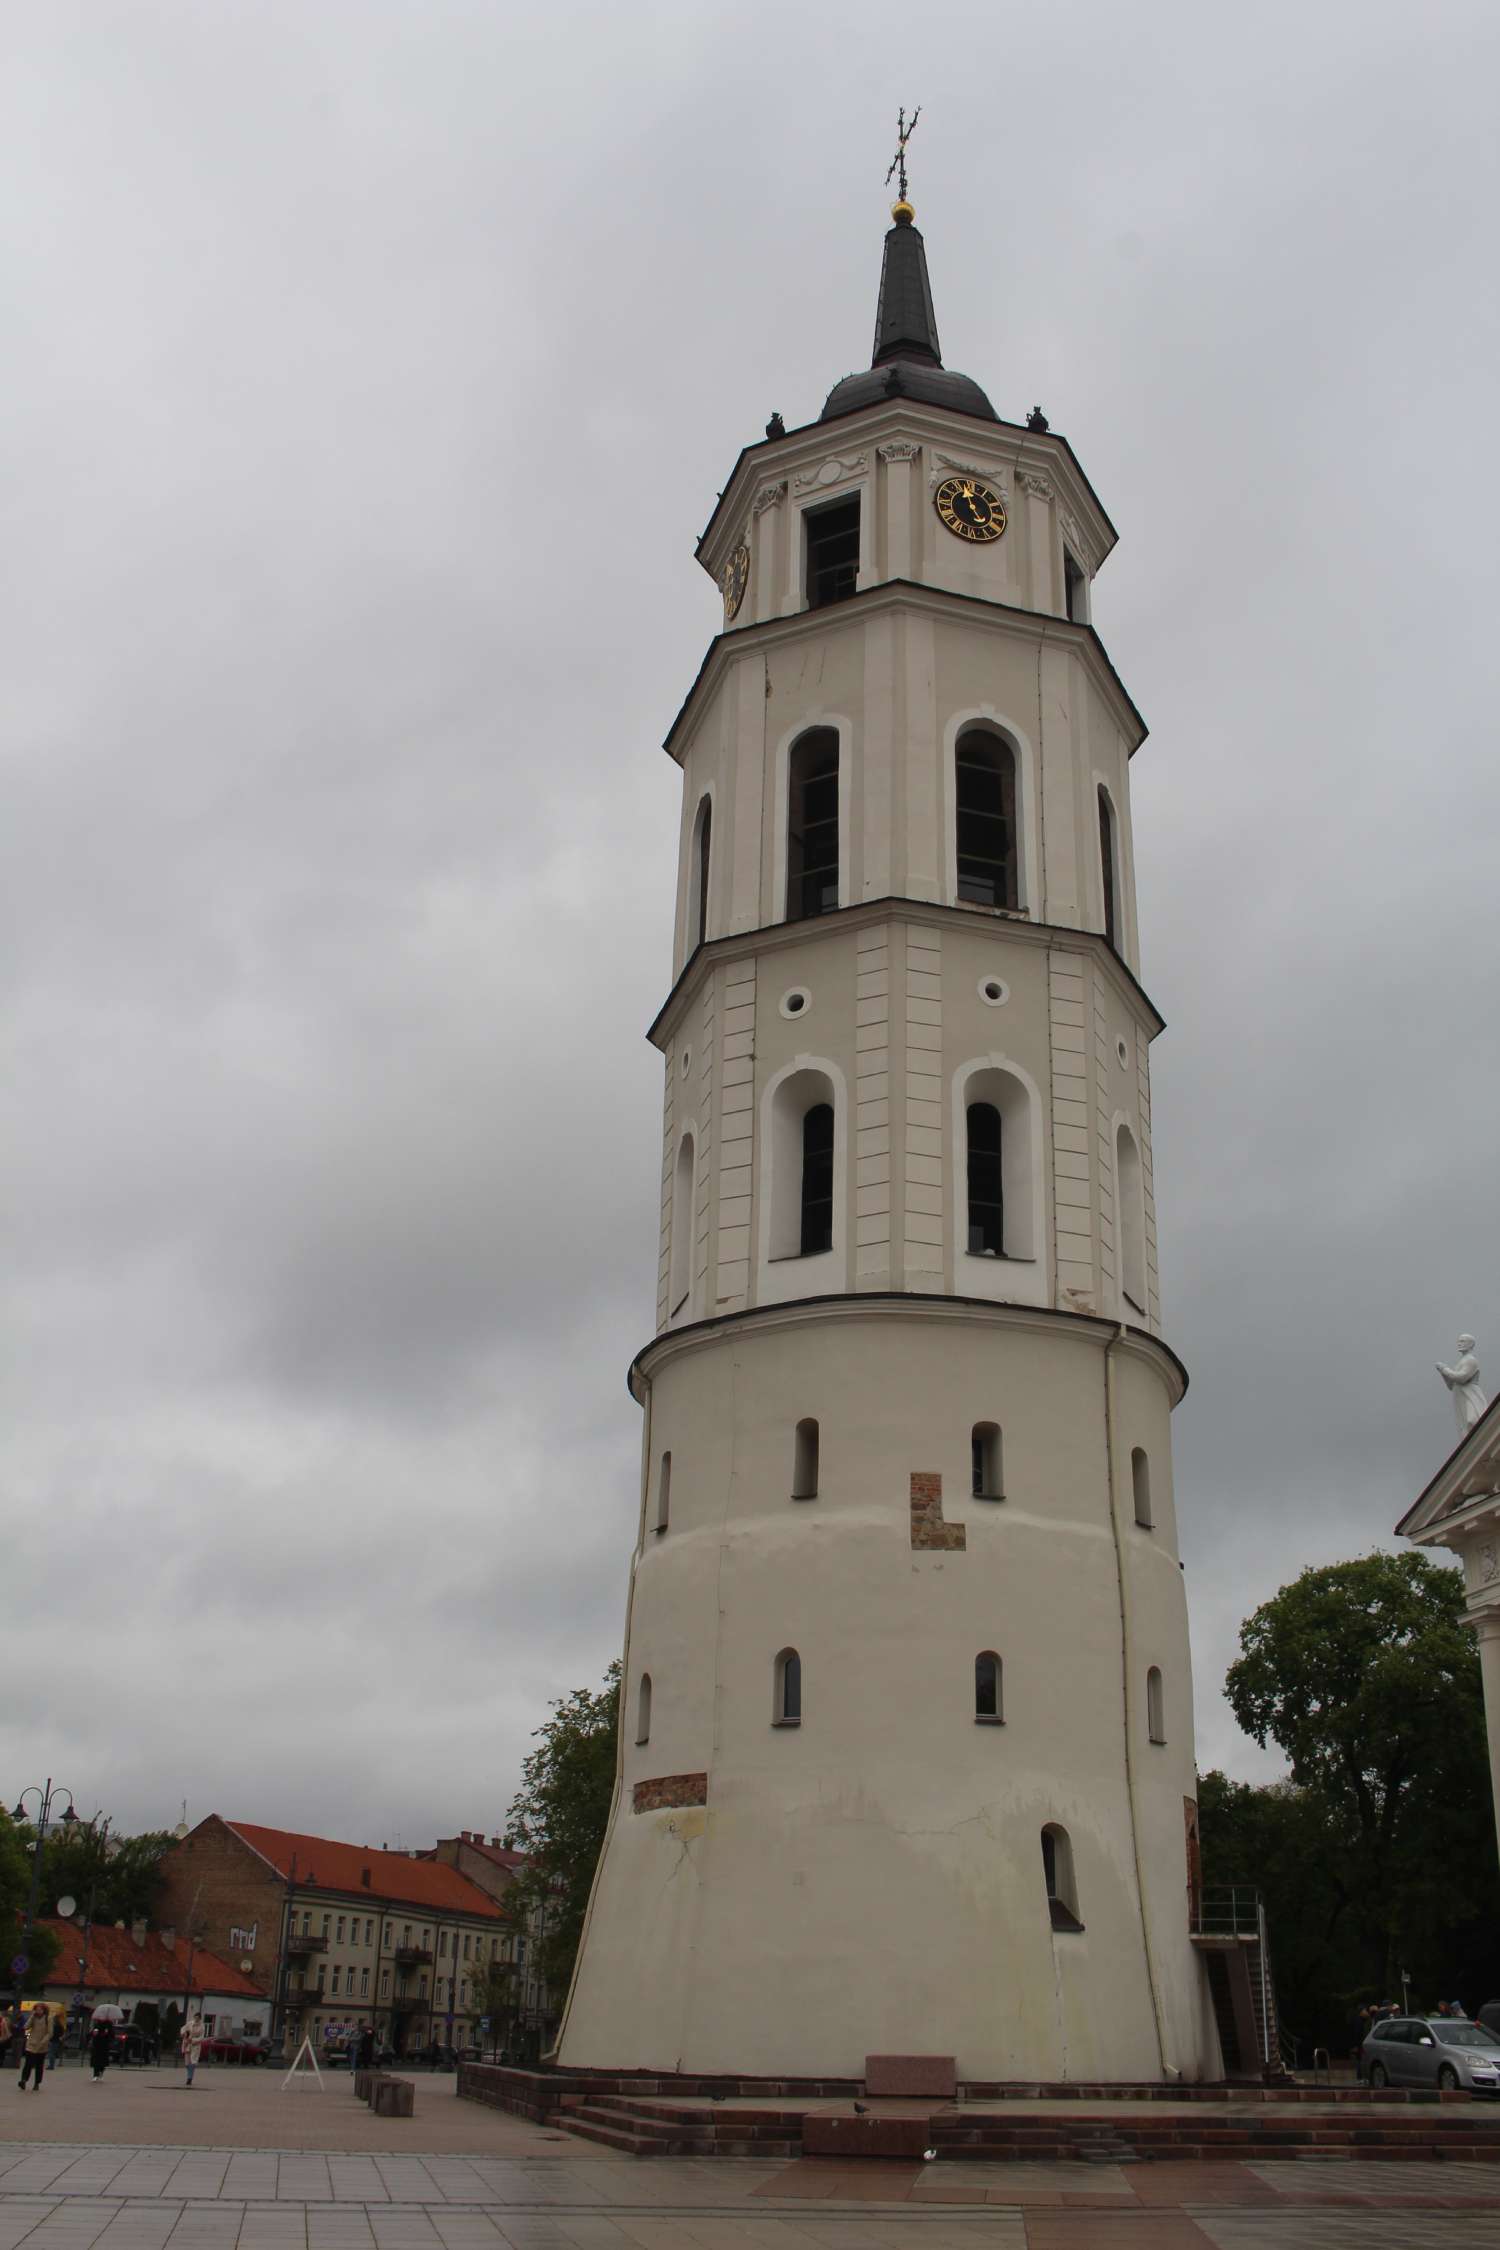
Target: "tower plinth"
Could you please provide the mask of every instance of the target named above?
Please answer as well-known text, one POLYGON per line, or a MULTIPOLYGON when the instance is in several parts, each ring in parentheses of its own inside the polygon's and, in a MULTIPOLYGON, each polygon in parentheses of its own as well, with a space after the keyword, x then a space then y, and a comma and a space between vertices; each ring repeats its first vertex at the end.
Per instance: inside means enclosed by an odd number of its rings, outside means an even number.
POLYGON ((666 740, 684 778, 673 983, 651 1033, 666 1067, 657 1331, 630 1369, 644 1421, 642 1496, 624 1658, 619 1782, 558 2048, 565 2067, 857 2077, 868 2053, 951 2053, 963 2079, 1153 2080, 1218 2072, 1211 2008, 1188 1928, 1196 1839, 1191 1677, 1171 1475, 1170 1417, 1186 1379, 1161 1331, 1148 1052, 1163 1023, 1140 983, 1128 766, 1146 731, 1090 622, 1092 585, 1116 535, 1065 438, 1000 421, 978 383, 943 366, 922 238, 904 201, 887 236, 872 367, 835 385, 820 420, 744 450, 698 547, 723 596, 724 620, 666 740))

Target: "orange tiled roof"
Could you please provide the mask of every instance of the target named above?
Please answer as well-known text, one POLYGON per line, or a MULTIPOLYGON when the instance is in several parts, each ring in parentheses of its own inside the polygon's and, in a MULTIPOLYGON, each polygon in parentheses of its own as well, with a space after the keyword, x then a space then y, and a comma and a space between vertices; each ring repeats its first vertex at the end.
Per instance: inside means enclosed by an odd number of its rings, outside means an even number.
POLYGON ((397 1852, 372 1850, 317 1837, 230 1820, 225 1824, 285 1879, 291 1876, 294 1859, 297 1885, 426 1909, 504 1921, 506 1915, 484 1891, 449 1866, 397 1852))
MULTIPOLYGON (((129 1930, 95 1923, 87 1940, 87 1965, 81 1978, 85 1989, 143 1993, 191 1993, 264 2000, 269 1996, 252 1979, 200 1946, 192 1949, 192 1972, 188 1980, 189 1940, 180 1934, 169 1949, 158 1932, 150 1929, 139 1944, 129 1930)), ((79 1982, 78 1956, 85 1951, 83 1929, 75 1922, 38 1917, 38 1925, 52 1932, 59 1940, 59 1950, 49 1985, 76 1989, 79 1982)))
MULTIPOLYGON (((443 1839, 444 1842, 455 1843, 473 1850, 502 1869, 515 1874, 528 1864, 525 1855, 509 1847, 486 1841, 477 1833, 461 1834, 455 1839, 443 1839)), ((424 1857, 432 1855, 424 1853, 424 1857)))

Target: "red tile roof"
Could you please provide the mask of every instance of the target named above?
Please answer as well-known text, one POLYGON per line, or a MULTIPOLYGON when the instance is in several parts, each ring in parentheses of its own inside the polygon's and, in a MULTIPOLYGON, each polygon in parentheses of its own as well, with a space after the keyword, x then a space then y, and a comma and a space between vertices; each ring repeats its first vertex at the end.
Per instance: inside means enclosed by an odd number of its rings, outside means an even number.
POLYGON ((294 1859, 297 1885, 426 1909, 506 1921, 503 1911, 484 1891, 449 1866, 397 1852, 370 1850, 336 1841, 231 1820, 225 1824, 285 1879, 291 1878, 294 1859))
POLYGON ((526 1855, 494 1842, 486 1842, 478 1833, 460 1834, 457 1838, 441 1840, 471 1849, 503 1869, 515 1874, 527 1865, 526 1855))
MULTIPOLYGON (((269 1995, 248 1976, 200 1946, 192 1949, 192 1972, 188 1983, 189 1940, 179 1933, 170 1949, 157 1931, 148 1931, 139 1943, 130 1930, 95 1923, 87 1940, 87 1965, 81 1980, 86 1990, 215 1995, 264 2001, 269 1995)), ((85 1951, 83 1930, 76 1922, 38 1917, 38 1925, 54 1933, 60 1944, 48 1989, 76 1989, 79 1982, 78 1957, 85 1951)))

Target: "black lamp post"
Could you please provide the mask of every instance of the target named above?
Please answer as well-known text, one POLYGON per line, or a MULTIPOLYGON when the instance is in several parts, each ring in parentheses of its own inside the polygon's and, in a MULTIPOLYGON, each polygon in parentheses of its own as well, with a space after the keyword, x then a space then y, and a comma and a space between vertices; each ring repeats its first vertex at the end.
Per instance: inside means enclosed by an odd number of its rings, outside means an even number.
MULTIPOLYGON (((13 1820, 18 1824, 29 1822, 26 1798, 34 1794, 40 1800, 34 1827, 31 1880, 20 1951, 12 1965, 15 2003, 21 2003, 25 1977, 29 1968, 31 1941, 37 1906, 44 1845, 52 1818, 54 1784, 49 1776, 44 1786, 23 1790, 12 1813, 13 1820)), ((67 1798, 67 1804, 58 1817, 58 1823, 67 1833, 78 1820, 71 1790, 59 1784, 56 1793, 67 1798)))

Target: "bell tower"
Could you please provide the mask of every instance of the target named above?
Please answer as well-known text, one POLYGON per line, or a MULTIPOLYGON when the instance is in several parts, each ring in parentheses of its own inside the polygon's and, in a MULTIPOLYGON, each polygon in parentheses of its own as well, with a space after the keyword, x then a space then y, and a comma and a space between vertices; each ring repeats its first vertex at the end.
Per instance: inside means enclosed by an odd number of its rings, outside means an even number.
POLYGON ((836 383, 818 419, 743 450, 698 546, 725 614, 665 742, 683 777, 673 982, 650 1033, 665 1067, 658 1328, 629 1371, 644 1418, 641 1510, 626 1620, 619 1781, 557 2053, 564 2067, 859 2077, 867 2053, 945 2053, 966 2079, 1160 2080, 1218 2073, 1213 2017, 1188 1928, 1197 1821, 1189 1649, 1172 1490, 1169 1421, 1186 1376, 1161 1334, 1148 1069, 1161 1019, 1139 980, 1129 770, 1146 730, 1091 623, 1091 587, 1117 536, 1069 444, 1040 415, 1005 423, 977 382, 943 365, 923 240, 903 191, 886 236, 871 366, 836 383))

